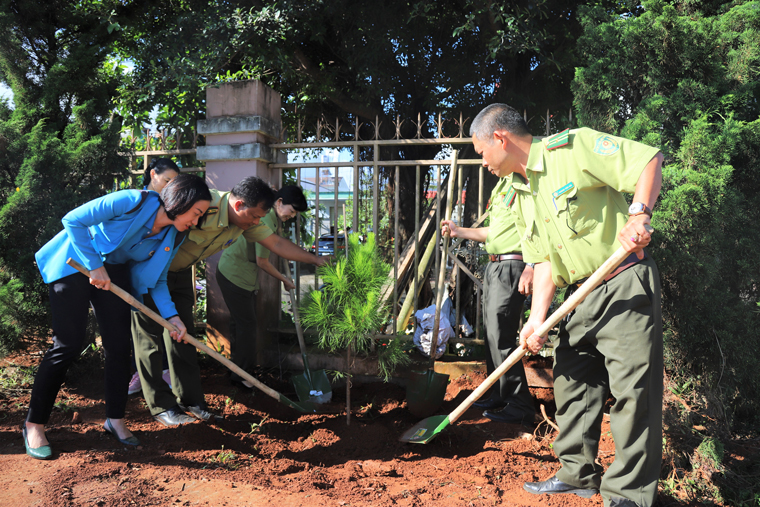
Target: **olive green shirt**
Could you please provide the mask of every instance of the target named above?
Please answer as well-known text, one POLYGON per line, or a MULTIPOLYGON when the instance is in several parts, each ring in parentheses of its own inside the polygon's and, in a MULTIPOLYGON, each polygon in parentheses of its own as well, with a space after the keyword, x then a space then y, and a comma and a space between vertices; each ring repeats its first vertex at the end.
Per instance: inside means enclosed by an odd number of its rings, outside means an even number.
MULTIPOLYGON (((534 139, 529 154, 526 170, 529 183, 514 173, 507 177, 517 192, 517 203, 532 201, 535 217, 523 216, 517 225, 520 230, 525 263, 551 261, 553 282, 560 288, 589 276, 620 247, 616 236, 628 220, 628 207, 623 192, 633 193, 643 169, 660 150, 643 144, 584 128, 564 131, 542 140, 534 139)), ((513 206, 515 213, 520 213, 522 206, 513 206)))
MULTIPOLYGON (((216 268, 231 282, 241 288, 250 291, 259 290, 260 286, 259 279, 259 269, 256 263, 256 257, 269 258, 271 252, 265 247, 259 243, 251 243, 244 241, 237 241, 224 251, 216 268)), ((272 208, 261 220, 261 224, 265 225, 274 233, 277 228, 277 217, 275 212, 272 208)))
POLYGON ((489 214, 489 230, 485 244, 486 251, 490 254, 496 254, 517 253, 521 252, 520 235, 515 224, 515 216, 510 209, 515 201, 516 193, 512 188, 509 182, 509 178, 501 178, 492 191, 488 206, 489 214))
POLYGON ((230 192, 221 192, 216 189, 210 189, 212 197, 211 205, 198 224, 190 229, 188 236, 178 250, 170 266, 169 271, 178 271, 189 268, 196 263, 218 252, 231 246, 242 233, 248 243, 252 243, 266 238, 273 233, 266 225, 260 224, 245 230, 229 223, 228 203, 230 192))

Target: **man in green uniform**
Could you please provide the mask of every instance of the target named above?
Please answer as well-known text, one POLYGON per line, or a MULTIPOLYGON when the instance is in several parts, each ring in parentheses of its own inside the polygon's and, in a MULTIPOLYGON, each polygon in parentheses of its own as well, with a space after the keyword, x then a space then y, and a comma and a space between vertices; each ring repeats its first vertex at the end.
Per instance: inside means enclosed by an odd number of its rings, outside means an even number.
MULTIPOLYGON (((224 300, 230 312, 230 359, 244 370, 252 372, 256 364, 256 336, 257 322, 255 310, 255 301, 259 286, 260 269, 282 282, 287 290, 296 289, 292 280, 285 276, 269 261, 270 250, 260 243, 235 242, 232 246, 224 251, 217 266, 217 280, 224 300)), ((277 193, 273 207, 260 222, 274 232, 278 230, 278 220, 284 222, 296 216, 298 212, 307 211, 307 201, 300 187, 293 185, 283 186, 277 193)), ((232 383, 251 389, 253 386, 232 371, 231 376, 232 383)), ((319 257, 311 255, 310 264, 323 265, 330 257, 319 257)))
MULTIPOLYGON (((187 238, 179 249, 169 268, 168 283, 173 302, 189 334, 194 334, 194 319, 193 314, 194 294, 192 265, 231 245, 242 235, 247 242, 260 242, 279 255, 307 263, 313 256, 288 240, 272 234, 269 228, 259 223, 273 205, 275 192, 267 183, 257 177, 247 177, 226 193, 211 189, 213 200, 206 215, 190 230, 187 238)), ((172 340, 161 326, 140 312, 134 312, 132 330, 137 364, 143 388, 143 394, 149 409, 156 420, 167 426, 174 426, 192 421, 184 410, 197 419, 208 420, 214 417, 208 410, 205 402, 195 348, 189 344, 172 340), (172 384, 171 390, 162 379, 161 352, 166 348, 172 384)), ((155 309, 151 300, 147 297, 144 304, 155 309)))
POLYGON ((521 333, 521 345, 536 354, 547 339, 533 333, 544 321, 556 288, 568 286, 572 292, 621 245, 632 254, 563 321, 555 348, 554 385, 560 431, 553 445, 562 467, 548 480, 525 483, 524 488, 534 494, 573 493, 586 498, 600 491, 605 507, 651 507, 655 502, 661 459, 663 368, 661 306, 659 276, 655 263, 643 250, 652 240, 647 228, 661 185, 662 154, 655 148, 585 128, 566 131, 543 140, 532 138, 520 114, 506 104, 493 104, 479 113, 471 128, 474 147, 483 157, 484 166, 503 168, 517 194, 518 206, 513 206, 526 262, 535 262, 532 312, 521 333), (616 400, 610 411, 611 428, 616 447, 615 460, 603 476, 597 457, 604 406, 610 391, 616 400), (634 193, 630 208, 621 192, 634 193))
MULTIPOLYGON (((492 373, 517 347, 518 327, 525 297, 531 290, 533 266, 524 264, 520 244, 520 238, 511 209, 515 200, 515 192, 505 174, 501 174, 493 167, 489 167, 492 173, 500 178, 491 195, 488 206, 490 223, 488 227, 476 228, 457 227, 453 221, 442 221, 443 235, 450 232, 451 236, 484 243, 490 261, 484 273, 484 290, 483 313, 488 345, 487 364, 488 374, 492 373)), ((483 415, 493 421, 514 424, 532 424, 535 416, 535 408, 529 390, 523 364, 519 362, 500 378, 498 386, 493 389, 490 397, 475 403, 477 407, 486 409, 483 415)))

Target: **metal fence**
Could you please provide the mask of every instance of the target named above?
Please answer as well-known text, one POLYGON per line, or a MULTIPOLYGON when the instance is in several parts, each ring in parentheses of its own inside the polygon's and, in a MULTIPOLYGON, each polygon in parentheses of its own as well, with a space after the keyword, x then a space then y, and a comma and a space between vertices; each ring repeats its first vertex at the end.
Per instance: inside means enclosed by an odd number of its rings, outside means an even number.
MULTIPOLYGON (((416 136, 404 139, 401 134, 404 121, 397 117, 393 123, 395 134, 391 139, 381 139, 381 121, 376 117, 375 122, 343 121, 337 119, 333 122, 321 120, 309 130, 299 121, 291 142, 280 142, 269 146, 286 154, 305 151, 339 150, 351 160, 321 162, 312 160, 290 161, 270 164, 271 168, 283 171, 294 171, 297 185, 303 185, 302 170, 314 168, 317 192, 315 196, 314 241, 317 246, 321 230, 319 179, 320 168, 334 169, 337 178, 340 168, 350 168, 353 176, 351 222, 353 231, 360 231, 359 204, 361 192, 371 195, 371 230, 377 232, 380 225, 380 169, 391 168, 395 191, 392 201, 394 208, 393 238, 399 238, 399 183, 401 171, 415 171, 415 230, 413 240, 402 252, 398 241, 394 241, 391 291, 386 295, 393 308, 393 324, 386 329, 387 334, 402 334, 409 316, 417 312, 420 283, 427 282, 429 269, 420 274, 420 262, 431 263, 423 258, 431 252, 421 253, 421 243, 431 226, 434 230, 435 273, 439 272, 442 255, 439 224, 442 218, 443 171, 451 166, 453 150, 471 144, 471 137, 465 137, 465 121, 460 114, 458 119, 445 119, 441 116, 424 118, 418 115, 416 123, 416 136), (383 147, 438 146, 441 158, 425 159, 384 160, 381 156, 383 147), (420 181, 423 170, 433 172, 437 190, 434 205, 429 211, 420 208, 426 196, 421 195, 420 181), (365 189, 360 188, 361 175, 368 171, 371 182, 365 189), (399 280, 407 277, 410 270, 414 281, 400 287, 399 280), (431 137, 423 137, 423 127, 427 121, 435 128, 425 130, 431 137), (407 296, 399 312, 399 300, 405 292, 407 296), (372 132, 368 139, 361 137, 368 132, 372 132)), ((190 146, 182 148, 182 134, 169 135, 165 130, 152 133, 146 129, 143 142, 132 136, 124 139, 130 160, 130 169, 133 174, 143 173, 137 167, 139 158, 143 156, 143 167, 147 168, 152 157, 175 157, 195 154, 199 137, 194 131, 190 136, 190 146), (144 150, 134 150, 136 142, 144 143, 144 150)), ((452 253, 461 245, 456 241, 449 249, 454 276, 466 275, 473 279, 476 300, 475 339, 455 338, 449 343, 483 344, 480 334, 482 284, 476 275, 452 253)), ((467 226, 477 227, 484 218, 484 170, 481 159, 457 159, 458 166, 476 166, 480 168, 477 180, 478 212, 479 220, 467 226)), ((458 182, 445 182, 456 185, 456 204, 460 212, 455 214, 461 226, 463 204, 462 171, 458 171, 458 182)), ((339 228, 338 185, 334 184, 333 205, 336 211, 330 220, 336 241, 339 228)), ((302 217, 297 215, 294 241, 304 247, 300 234, 302 217)), ((299 297, 301 293, 302 269, 296 265, 295 280, 299 297)), ((456 307, 456 323, 460 322, 461 317, 459 288, 461 284, 457 282, 456 307)), ((544 121, 547 136, 553 126, 553 116, 547 111, 544 121)), ((572 111, 568 116, 572 123, 572 111)))

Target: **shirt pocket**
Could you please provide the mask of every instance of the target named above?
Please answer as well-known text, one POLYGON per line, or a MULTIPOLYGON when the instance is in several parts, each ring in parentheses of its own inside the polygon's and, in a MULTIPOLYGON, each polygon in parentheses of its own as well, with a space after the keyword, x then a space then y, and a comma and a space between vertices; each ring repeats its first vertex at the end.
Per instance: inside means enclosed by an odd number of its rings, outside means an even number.
POLYGON ((577 187, 573 187, 572 189, 565 193, 554 198, 554 203, 556 212, 558 229, 562 232, 565 237, 571 239, 588 235, 595 227, 598 221, 593 217, 588 194, 581 191, 580 193, 577 187))

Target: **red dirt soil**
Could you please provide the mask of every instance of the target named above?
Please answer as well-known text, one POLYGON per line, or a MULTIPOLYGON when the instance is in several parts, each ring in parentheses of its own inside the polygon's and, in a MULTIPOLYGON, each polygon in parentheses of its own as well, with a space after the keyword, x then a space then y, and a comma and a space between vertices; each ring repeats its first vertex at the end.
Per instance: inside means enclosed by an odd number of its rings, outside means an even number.
MULTIPOLYGON (((56 460, 38 461, 26 456, 19 427, 26 414, 29 390, 0 393, 0 506, 300 506, 479 506, 494 505, 517 506, 597 507, 603 505, 599 494, 588 500, 574 495, 532 495, 521 489, 524 482, 550 478, 560 466, 551 448, 555 431, 543 421, 533 433, 526 433, 518 426, 490 422, 474 407, 427 445, 398 442, 400 434, 420 421, 407 410, 403 386, 379 382, 356 384, 351 389, 353 411, 350 426, 346 424, 345 387, 335 387, 331 404, 322 406, 326 413, 302 415, 258 391, 253 395, 230 385, 226 369, 209 359, 201 361, 208 405, 226 418, 217 425, 198 422, 178 428, 167 428, 152 419, 140 394, 130 397, 127 409, 127 423, 143 444, 139 450, 127 449, 102 430, 105 414, 100 362, 72 368, 58 400, 66 407, 54 410, 47 432, 56 460)), ((451 412, 483 379, 482 373, 451 380, 440 414, 451 412)), ((606 466, 614 459, 614 447, 606 419, 598 458, 606 466)), ((295 400, 291 384, 270 373, 260 379, 295 400)), ((552 416, 554 408, 551 389, 535 389, 533 394, 552 416)), ((0 362, 2 366, 35 364, 40 356, 16 355, 0 362)))

